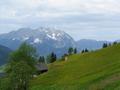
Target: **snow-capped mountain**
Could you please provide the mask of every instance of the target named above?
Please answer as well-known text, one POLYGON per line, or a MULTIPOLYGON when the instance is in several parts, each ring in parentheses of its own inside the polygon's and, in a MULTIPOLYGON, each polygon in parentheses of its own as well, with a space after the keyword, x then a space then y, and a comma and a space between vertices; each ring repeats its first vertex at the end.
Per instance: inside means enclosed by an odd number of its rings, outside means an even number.
POLYGON ((20 30, 15 31, 5 34, 0 35, 0 44, 8 47, 12 49, 13 50, 17 49, 20 45, 22 42, 26 42, 36 47, 37 50, 39 54, 44 55, 46 55, 53 51, 54 52, 55 52, 59 55, 61 55, 66 52, 69 47, 75 47, 75 42, 71 36, 70 36, 66 33, 62 31, 53 29, 54 28, 44 28, 42 27, 38 29, 23 28, 19 29, 20 30))

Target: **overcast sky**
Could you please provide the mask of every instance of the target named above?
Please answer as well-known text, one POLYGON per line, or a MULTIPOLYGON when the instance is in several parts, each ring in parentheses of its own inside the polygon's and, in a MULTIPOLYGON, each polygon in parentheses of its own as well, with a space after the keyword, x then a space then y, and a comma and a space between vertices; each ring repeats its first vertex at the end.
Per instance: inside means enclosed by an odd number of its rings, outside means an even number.
POLYGON ((54 27, 63 30, 71 35, 75 40, 83 39, 87 39, 106 40, 113 40, 120 39, 120 0, 0 0, 0 33, 4 33, 9 32, 12 30, 15 30, 19 28, 26 27, 37 28, 41 26, 46 27, 54 27))

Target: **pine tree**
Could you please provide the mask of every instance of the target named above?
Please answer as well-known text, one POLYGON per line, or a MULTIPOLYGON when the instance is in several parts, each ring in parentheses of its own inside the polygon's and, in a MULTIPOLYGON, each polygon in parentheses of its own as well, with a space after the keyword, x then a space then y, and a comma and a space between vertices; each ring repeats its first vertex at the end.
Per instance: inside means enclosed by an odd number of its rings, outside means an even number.
POLYGON ((103 49, 104 48, 108 47, 107 43, 104 43, 103 45, 103 49))
POLYGON ((45 63, 45 59, 44 56, 40 56, 38 62, 41 63, 45 63))
POLYGON ((85 52, 89 52, 89 51, 86 47, 85 52))
POLYGON ((118 42, 113 42, 113 45, 116 45, 117 43, 118 42))
POLYGON ((68 53, 69 55, 73 54, 74 49, 71 47, 68 49, 68 53))
POLYGON ((85 51, 86 50, 82 50, 81 53, 84 53, 85 51))
POLYGON ((56 61, 57 60, 57 56, 53 51, 49 56, 49 60, 50 58, 49 63, 52 63, 56 61))
POLYGON ((74 54, 77 54, 77 48, 74 49, 74 54))

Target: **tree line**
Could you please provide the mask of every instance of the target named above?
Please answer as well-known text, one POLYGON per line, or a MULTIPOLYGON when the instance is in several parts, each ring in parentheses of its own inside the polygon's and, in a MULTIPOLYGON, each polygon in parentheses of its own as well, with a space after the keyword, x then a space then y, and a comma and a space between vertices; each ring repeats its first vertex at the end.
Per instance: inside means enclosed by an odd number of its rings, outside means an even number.
POLYGON ((116 45, 118 42, 114 42, 112 43, 103 43, 103 48, 106 48, 110 46, 116 45))

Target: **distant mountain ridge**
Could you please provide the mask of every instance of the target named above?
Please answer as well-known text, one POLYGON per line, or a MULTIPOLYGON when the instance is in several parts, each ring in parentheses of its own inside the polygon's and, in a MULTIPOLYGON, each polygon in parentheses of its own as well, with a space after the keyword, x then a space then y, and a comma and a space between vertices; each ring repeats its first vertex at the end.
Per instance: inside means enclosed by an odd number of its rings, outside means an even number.
POLYGON ((108 43, 108 44, 113 42, 107 41, 100 41, 89 39, 82 39, 78 41, 77 40, 76 45, 77 47, 79 51, 80 51, 86 48, 90 50, 92 50, 101 49, 104 43, 108 43))
POLYGON ((49 28, 41 27, 37 29, 25 28, 20 28, 19 30, 10 32, 11 33, 1 34, 0 37, 0 44, 9 48, 13 50, 15 50, 22 44, 20 43, 26 42, 36 47, 37 51, 39 55, 47 55, 52 52, 54 52, 59 56, 64 55, 62 54, 67 53, 69 47, 75 47, 77 48, 79 52, 84 49, 86 48, 90 50, 94 50, 102 48, 104 42, 105 43, 112 43, 108 41, 100 41, 88 39, 84 39, 77 41, 76 41, 69 35, 63 31, 54 29, 55 28, 49 28))
POLYGON ((60 56, 65 53, 66 53, 67 49, 70 47, 75 47, 75 40, 74 42, 73 38, 63 31, 58 30, 51 28, 44 28, 42 27, 38 29, 23 28, 19 29, 20 30, 15 31, 5 34, 0 35, 0 44, 8 47, 12 49, 13 50, 17 49, 20 45, 21 43, 26 42, 36 47, 37 50, 39 54, 44 55, 46 55, 52 52, 52 51, 56 53, 59 57, 60 56))

